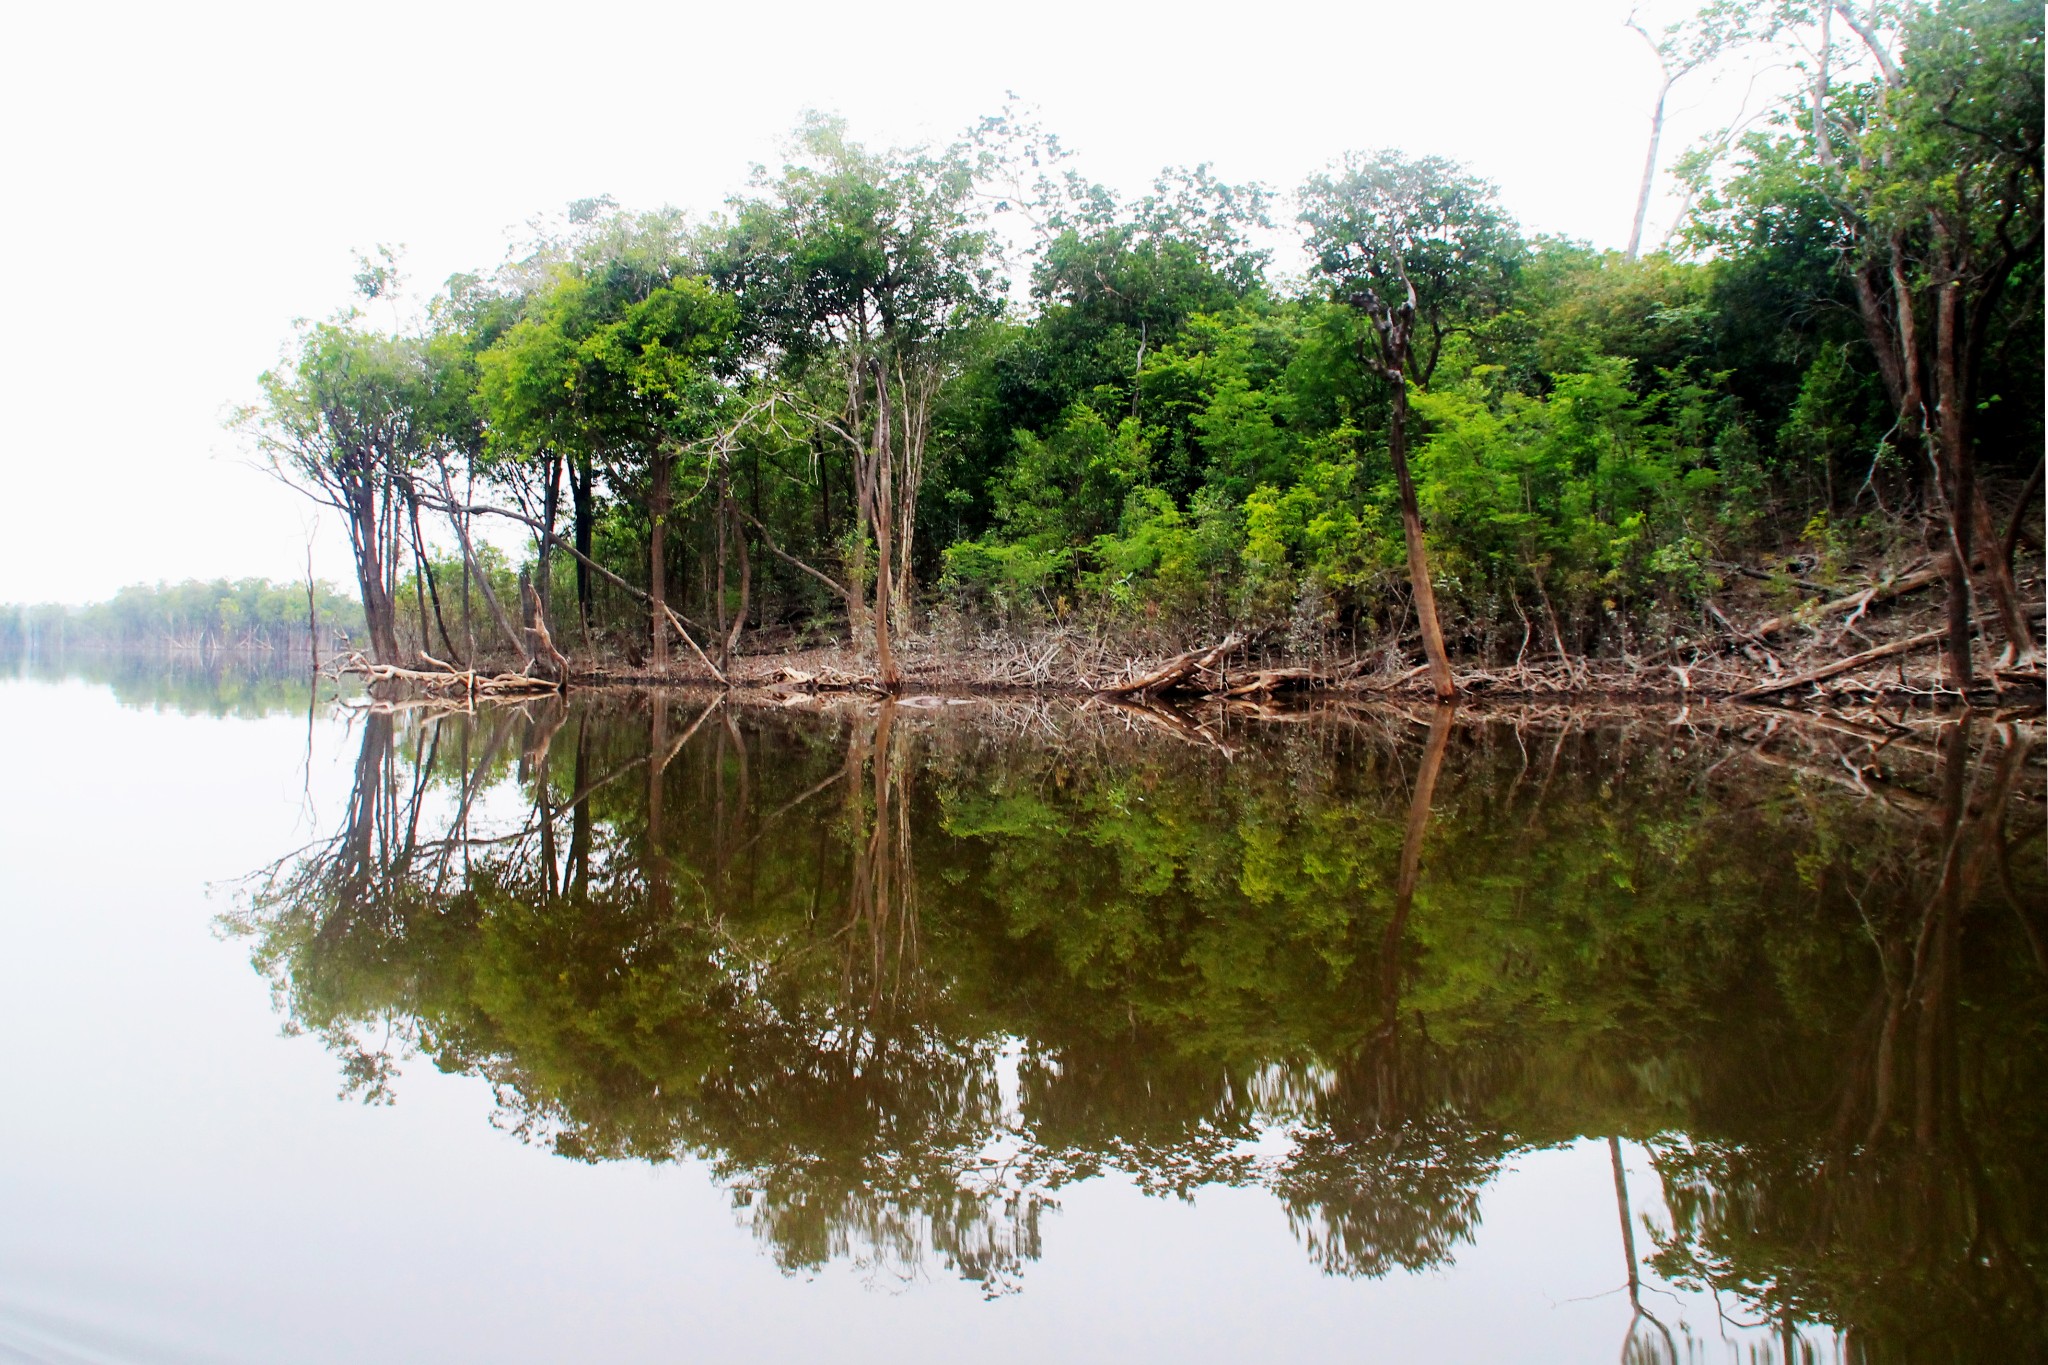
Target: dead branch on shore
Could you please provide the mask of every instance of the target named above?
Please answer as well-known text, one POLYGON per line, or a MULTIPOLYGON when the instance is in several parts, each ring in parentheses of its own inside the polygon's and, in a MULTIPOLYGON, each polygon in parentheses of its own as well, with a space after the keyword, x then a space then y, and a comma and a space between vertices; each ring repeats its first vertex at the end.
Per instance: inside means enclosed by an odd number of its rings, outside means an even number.
POLYGON ((868 676, 852 674, 830 667, 809 671, 783 666, 770 674, 764 681, 772 688, 790 688, 806 692, 852 692, 857 691, 883 693, 887 691, 877 680, 868 676))
POLYGON ((440 671, 406 668, 395 665, 373 663, 358 652, 337 669, 338 673, 358 676, 370 683, 397 683, 434 697, 445 698, 460 695, 472 700, 479 697, 528 697, 560 691, 560 684, 554 680, 520 673, 482 674, 472 670, 458 670, 446 663, 423 653, 420 657, 440 671))
POLYGON ((1837 660, 1822 666, 1753 686, 1733 694, 1731 700, 1746 700, 1782 692, 1859 669, 1873 663, 1939 644, 1947 635, 1946 627, 1902 639, 1837 660))
POLYGON ((1148 695, 1175 689, 1199 673, 1212 670, 1243 644, 1243 636, 1233 633, 1223 641, 1206 649, 1192 650, 1177 656, 1153 671, 1124 682, 1099 687, 1095 689, 1102 696, 1148 695))

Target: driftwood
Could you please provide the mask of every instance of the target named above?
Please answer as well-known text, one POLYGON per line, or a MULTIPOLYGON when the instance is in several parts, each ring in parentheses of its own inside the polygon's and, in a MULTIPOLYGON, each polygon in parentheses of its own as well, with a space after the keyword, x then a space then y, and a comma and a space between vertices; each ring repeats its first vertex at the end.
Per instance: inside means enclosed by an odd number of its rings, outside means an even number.
POLYGON ((1881 581, 1855 593, 1804 608, 1791 614, 1770 618, 1751 628, 1747 634, 1760 639, 1779 633, 1791 625, 1844 610, 1850 611, 1852 621, 1871 605, 1905 595, 1942 581, 1942 570, 1938 567, 1927 567, 1888 581, 1881 581))
POLYGON ((1266 695, 1276 692, 1313 689, 1329 685, 1332 679, 1310 667, 1291 666, 1262 669, 1219 694, 1228 698, 1239 698, 1266 695))
POLYGON ((439 672, 371 662, 358 653, 337 671, 362 677, 372 683, 401 683, 426 693, 443 696, 459 693, 472 698, 479 696, 532 696, 559 691, 560 684, 550 679, 511 673, 488 675, 457 669, 422 652, 422 659, 436 666, 439 672))
POLYGON ((1939 644, 1947 635, 1946 627, 1898 640, 1832 662, 1823 666, 1769 681, 1733 694, 1730 700, 1740 701, 1781 692, 1849 672, 1875 662, 1939 644))
POLYGON ((1233 633, 1223 641, 1205 650, 1194 650, 1175 657, 1157 669, 1130 681, 1096 688, 1098 693, 1105 696, 1144 695, 1177 687, 1199 672, 1212 669, 1242 645, 1243 637, 1233 633))
POLYGON ((1845 624, 1853 624, 1871 606, 1927 587, 1943 580, 1940 568, 1925 566, 1898 577, 1874 583, 1853 593, 1822 602, 1804 604, 1793 612, 1769 618, 1747 628, 1739 627, 1709 601, 1708 610, 1720 621, 1728 634, 1720 642, 1700 641, 1676 644, 1643 657, 1638 662, 1647 666, 1662 663, 1688 651, 1736 643, 1762 647, 1765 641, 1796 624, 1810 624, 1839 610, 1850 613, 1845 624))
POLYGON ((765 680, 769 686, 784 686, 812 692, 831 691, 885 691, 873 677, 851 674, 828 666, 812 672, 783 666, 778 669, 765 680))

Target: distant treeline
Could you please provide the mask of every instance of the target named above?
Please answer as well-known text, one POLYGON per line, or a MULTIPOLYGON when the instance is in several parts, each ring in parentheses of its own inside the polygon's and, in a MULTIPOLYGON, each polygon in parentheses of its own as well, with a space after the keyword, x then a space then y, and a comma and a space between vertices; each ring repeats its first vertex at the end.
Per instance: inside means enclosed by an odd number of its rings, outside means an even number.
POLYGON ((45 655, 71 650, 166 650, 216 652, 245 651, 306 655, 317 615, 321 653, 328 656, 364 638, 361 602, 326 582, 319 583, 311 603, 305 582, 277 584, 265 578, 127 586, 105 601, 82 606, 57 604, 0 604, 0 654, 45 655))
MULTIPOLYGON (((659 666, 681 630, 719 659, 760 626, 813 627, 870 641, 881 681, 895 682, 891 636, 937 613, 1000 626, 1078 620, 1096 631, 1208 637, 1230 630, 1305 651, 1419 639, 1445 692, 1451 657, 1645 655, 1704 621, 1731 559, 1828 586, 1932 554, 1946 579, 1948 666, 1966 686, 1979 625, 2015 659, 2034 655, 2032 587, 2012 571, 2042 454, 2042 8, 2010 0, 1912 0, 1851 21, 1847 5, 1716 4, 1651 40, 1673 81, 1706 62, 1804 70, 1778 107, 1679 159, 1686 209, 1663 244, 1642 223, 1625 251, 1526 233, 1490 185, 1451 161, 1388 150, 1344 154, 1289 194, 1174 169, 1136 200, 1086 180, 1054 137, 1011 109, 943 149, 872 150, 823 116, 801 126, 788 156, 707 221, 589 199, 494 271, 451 278, 417 329, 382 331, 359 309, 304 328, 240 426, 274 463, 350 526, 370 648, 382 660, 477 646, 541 654, 527 618, 542 615, 561 645, 614 644, 659 666), (533 593, 477 561, 478 518, 525 528, 533 593), (1305 271, 1275 270, 1276 234, 1292 227, 1305 271), (468 626, 449 620, 453 585, 476 586, 468 626), (473 548, 436 564, 433 537, 473 548)), ((389 255, 363 263, 361 293, 381 301, 398 285, 389 255)))

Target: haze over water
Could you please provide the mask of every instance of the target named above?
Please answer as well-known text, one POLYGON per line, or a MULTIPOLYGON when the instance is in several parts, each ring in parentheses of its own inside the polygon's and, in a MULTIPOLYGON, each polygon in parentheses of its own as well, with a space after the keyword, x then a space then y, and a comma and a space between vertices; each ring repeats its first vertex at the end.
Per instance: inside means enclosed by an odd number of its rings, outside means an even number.
POLYGON ((0 1138, 0 1360, 1080 1359, 1821 1360, 2021 1359, 2040 1347, 2048 977, 2038 725, 1975 722, 1905 734, 1860 766, 1839 733, 1742 711, 1522 713, 1323 707, 1280 719, 1035 703, 717 702, 703 694, 584 697, 464 716, 308 698, 302 681, 127 669, 99 682, 50 674, 0 683, 13 780, 0 801, 0 998, 10 1116, 0 1138))

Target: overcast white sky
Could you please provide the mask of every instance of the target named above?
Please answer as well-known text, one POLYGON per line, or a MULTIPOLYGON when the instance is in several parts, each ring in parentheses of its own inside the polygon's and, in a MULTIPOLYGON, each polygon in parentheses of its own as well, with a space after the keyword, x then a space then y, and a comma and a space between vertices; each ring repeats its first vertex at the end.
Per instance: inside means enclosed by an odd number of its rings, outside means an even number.
MULTIPOLYGON (((1289 187, 1345 149, 1389 146, 1458 158, 1493 180, 1526 227, 1618 246, 1626 240, 1657 74, 1647 49, 1623 26, 1628 0, 1485 0, 1134 4, 1092 0, 973 5, 929 3, 433 3, 102 5, 25 0, 0 20, 0 258, 9 274, 0 344, 0 601, 95 599, 135 580, 302 573, 312 506, 253 470, 220 420, 277 356, 294 318, 325 315, 349 301, 352 250, 400 242, 416 289, 498 260, 515 225, 578 197, 610 192, 625 205, 713 211, 811 106, 846 114, 859 138, 878 145, 950 138, 1015 89, 1080 156, 1081 171, 1123 189, 1142 189, 1161 165, 1211 161, 1223 177, 1289 187)), ((1667 153, 1728 114, 1737 91, 1681 86, 1667 153)), ((314 534, 321 575, 348 582, 347 550, 337 527, 314 534)))

